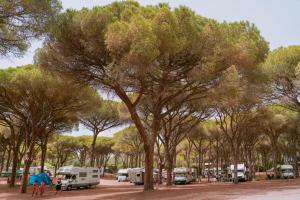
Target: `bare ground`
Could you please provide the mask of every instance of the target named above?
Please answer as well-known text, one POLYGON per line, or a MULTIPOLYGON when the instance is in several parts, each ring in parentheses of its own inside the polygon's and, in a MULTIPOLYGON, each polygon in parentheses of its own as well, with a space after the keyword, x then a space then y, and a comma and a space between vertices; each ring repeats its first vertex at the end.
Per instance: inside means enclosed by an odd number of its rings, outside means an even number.
POLYGON ((142 192, 142 186, 134 186, 127 182, 120 183, 114 180, 102 179, 100 185, 92 189, 84 189, 68 191, 64 191, 57 195, 54 195, 55 191, 47 187, 44 197, 31 197, 32 188, 28 187, 28 194, 20 194, 18 187, 13 189, 9 188, 4 183, 0 184, 0 200, 21 200, 32 199, 83 200, 95 200, 99 199, 104 200, 157 200, 155 199, 178 200, 184 199, 193 200, 227 200, 231 199, 244 200, 277 199, 292 199, 290 200, 300 199, 300 179, 284 180, 264 180, 241 183, 235 185, 232 183, 209 183, 205 182, 186 185, 180 185, 168 187, 163 185, 159 186, 158 190, 147 192, 142 192))

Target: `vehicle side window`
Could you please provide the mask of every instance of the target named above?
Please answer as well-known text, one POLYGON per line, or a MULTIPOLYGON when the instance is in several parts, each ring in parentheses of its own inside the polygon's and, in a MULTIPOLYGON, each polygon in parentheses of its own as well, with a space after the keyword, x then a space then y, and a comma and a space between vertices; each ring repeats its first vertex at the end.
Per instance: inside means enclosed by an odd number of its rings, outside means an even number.
POLYGON ((79 177, 87 177, 87 172, 79 172, 79 177))
POLYGON ((74 181, 76 179, 76 175, 73 175, 72 178, 74 181))
POLYGON ((98 170, 93 170, 93 173, 98 173, 98 170))
POLYGON ((93 175, 92 178, 98 178, 98 175, 93 175))

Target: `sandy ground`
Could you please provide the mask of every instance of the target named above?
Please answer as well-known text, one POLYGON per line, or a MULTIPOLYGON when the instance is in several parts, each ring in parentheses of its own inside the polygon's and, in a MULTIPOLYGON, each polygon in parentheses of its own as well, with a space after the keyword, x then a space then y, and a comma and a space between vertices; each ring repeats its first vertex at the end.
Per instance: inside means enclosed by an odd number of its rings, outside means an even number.
POLYGON ((31 197, 32 188, 28 187, 28 194, 22 194, 18 193, 19 188, 11 189, 7 187, 4 183, 0 184, 0 200, 17 200, 38 199, 73 200, 95 200, 99 199, 104 200, 157 200, 155 199, 178 200, 184 199, 193 200, 227 200, 231 199, 236 200, 286 200, 295 200, 300 199, 300 179, 288 180, 275 180, 269 181, 265 180, 241 183, 235 185, 232 183, 209 183, 205 182, 186 185, 180 185, 168 187, 161 185, 158 190, 156 190, 149 192, 142 192, 142 186, 134 186, 127 182, 120 183, 114 180, 104 180, 102 179, 100 184, 96 188, 88 189, 83 189, 68 191, 64 191, 57 195, 54 195, 55 191, 47 187, 44 197, 31 197))

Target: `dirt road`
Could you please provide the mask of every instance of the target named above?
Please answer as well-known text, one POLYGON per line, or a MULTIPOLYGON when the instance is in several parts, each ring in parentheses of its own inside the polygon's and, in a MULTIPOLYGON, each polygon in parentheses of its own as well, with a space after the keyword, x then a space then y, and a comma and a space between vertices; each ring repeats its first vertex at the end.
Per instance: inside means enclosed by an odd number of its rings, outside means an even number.
MULTIPOLYGON (((6 185, 2 184, 0 186, 0 200, 15 200, 38 199, 73 200, 95 200, 99 199, 104 200, 162 200, 179 200, 183 199, 190 200, 227 200, 231 199, 240 200, 259 200, 261 199, 266 200, 270 199, 275 200, 293 200, 300 199, 300 179, 296 179, 294 180, 281 180, 248 182, 235 185, 231 183, 201 183, 185 185, 171 186, 173 187, 160 186, 158 190, 147 192, 142 192, 142 186, 134 186, 127 182, 123 183, 120 183, 114 180, 101 180, 101 184, 95 188, 91 189, 84 189, 68 191, 64 191, 60 194, 56 196, 54 195, 55 191, 48 188, 46 190, 45 196, 41 197, 32 198, 30 194, 18 194, 18 188, 14 189, 9 189, 6 185)), ((31 193, 31 187, 27 190, 31 193)))

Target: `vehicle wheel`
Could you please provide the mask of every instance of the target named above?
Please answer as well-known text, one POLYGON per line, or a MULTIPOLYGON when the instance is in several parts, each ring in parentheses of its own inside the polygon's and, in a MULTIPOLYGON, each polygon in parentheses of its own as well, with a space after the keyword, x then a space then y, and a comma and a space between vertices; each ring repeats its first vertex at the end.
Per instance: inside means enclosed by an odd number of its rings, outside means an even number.
POLYGON ((72 187, 73 186, 67 186, 67 190, 66 188, 67 191, 71 191, 72 187))

